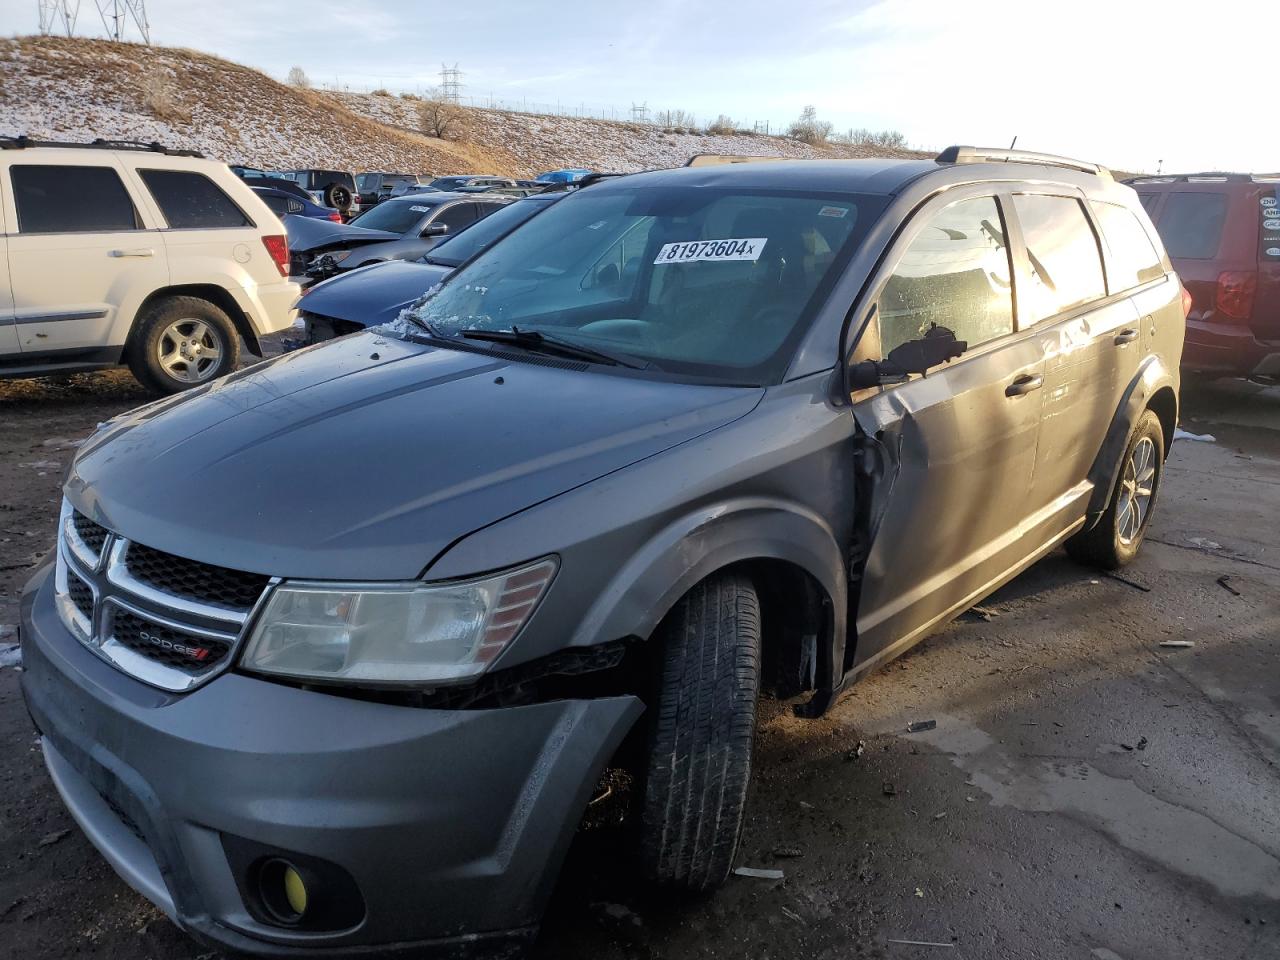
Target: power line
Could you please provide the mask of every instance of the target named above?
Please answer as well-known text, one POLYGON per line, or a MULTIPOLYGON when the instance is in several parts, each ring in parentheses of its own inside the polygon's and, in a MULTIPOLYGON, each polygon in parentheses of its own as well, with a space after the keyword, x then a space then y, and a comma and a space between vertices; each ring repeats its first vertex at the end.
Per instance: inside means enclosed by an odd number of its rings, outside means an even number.
MULTIPOLYGON (((93 0, 109 39, 122 42, 134 29, 145 44, 150 45, 150 26, 145 0, 93 0)), ((75 34, 81 0, 38 0, 38 7, 40 31, 45 35, 64 32, 69 37, 75 34)))
POLYGON ((50 35, 56 32, 64 32, 69 37, 74 34, 75 25, 79 10, 80 0, 38 0, 39 14, 39 27, 42 35, 50 35))
POLYGON ((440 97, 443 101, 454 104, 458 104, 461 98, 462 84, 461 80, 462 74, 456 62, 452 67, 442 64, 440 72, 441 81, 440 86, 440 97))

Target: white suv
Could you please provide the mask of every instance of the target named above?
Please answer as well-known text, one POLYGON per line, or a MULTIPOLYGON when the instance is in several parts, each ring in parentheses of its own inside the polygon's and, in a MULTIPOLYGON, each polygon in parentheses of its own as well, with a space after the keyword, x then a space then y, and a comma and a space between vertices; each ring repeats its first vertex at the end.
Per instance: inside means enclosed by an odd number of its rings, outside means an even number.
POLYGON ((126 364, 146 387, 166 394, 204 383, 236 368, 242 337, 251 352, 261 356, 259 336, 290 327, 300 287, 289 281, 286 231, 278 218, 226 165, 187 151, 169 151, 157 145, 99 141, 91 145, 55 144, 0 138, 0 376, 38 376, 126 364))

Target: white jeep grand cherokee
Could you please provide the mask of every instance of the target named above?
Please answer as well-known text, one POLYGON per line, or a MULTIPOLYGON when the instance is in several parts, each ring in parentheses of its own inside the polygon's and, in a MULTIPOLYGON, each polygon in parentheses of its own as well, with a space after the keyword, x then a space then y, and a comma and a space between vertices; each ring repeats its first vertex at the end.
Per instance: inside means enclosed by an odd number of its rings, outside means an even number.
POLYGON ((253 354, 262 355, 258 337, 290 326, 300 287, 287 280, 288 256, 286 233, 278 217, 222 163, 155 145, 99 141, 89 145, 39 143, 25 138, 0 138, 0 377, 39 376, 127 364, 141 383, 154 391, 168 393, 203 384, 236 368, 242 337, 253 354))

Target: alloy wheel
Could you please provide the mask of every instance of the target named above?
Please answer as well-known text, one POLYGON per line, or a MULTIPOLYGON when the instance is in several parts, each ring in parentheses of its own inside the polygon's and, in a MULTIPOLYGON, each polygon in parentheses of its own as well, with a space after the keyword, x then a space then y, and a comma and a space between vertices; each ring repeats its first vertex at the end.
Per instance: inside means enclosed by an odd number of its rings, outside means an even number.
POLYGON ((1128 546, 1135 542, 1141 534, 1148 516, 1153 495, 1156 470, 1156 451, 1154 442, 1148 437, 1143 437, 1134 447, 1125 465, 1119 493, 1120 501, 1117 511, 1117 533, 1121 544, 1128 546))
POLYGON ((220 366, 224 349, 217 333, 207 322, 192 318, 178 319, 167 326, 158 338, 157 347, 159 366, 173 379, 184 383, 195 384, 204 382, 212 378, 220 366))

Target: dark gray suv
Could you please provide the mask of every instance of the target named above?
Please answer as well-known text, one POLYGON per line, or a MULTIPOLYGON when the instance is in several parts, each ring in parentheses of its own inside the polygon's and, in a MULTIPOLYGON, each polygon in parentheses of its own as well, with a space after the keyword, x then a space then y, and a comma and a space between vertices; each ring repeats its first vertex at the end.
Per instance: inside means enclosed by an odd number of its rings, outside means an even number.
POLYGON ((1038 155, 953 147, 933 161, 810 161, 703 166, 616 178, 568 197, 468 262, 392 324, 287 355, 115 419, 82 446, 68 475, 56 556, 28 585, 22 603, 23 687, 51 775, 76 820, 121 876, 194 936, 260 955, 364 953, 380 947, 506 945, 532 936, 569 841, 608 767, 631 768, 640 865, 654 881, 698 891, 716 886, 732 868, 749 780, 756 706, 761 690, 796 699, 799 714, 819 715, 843 686, 904 650, 1062 543, 1078 558, 1109 568, 1131 560, 1143 538, 1177 416, 1184 294, 1134 193, 1099 167, 1038 155))

